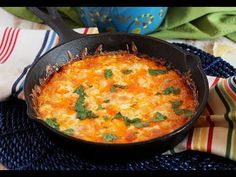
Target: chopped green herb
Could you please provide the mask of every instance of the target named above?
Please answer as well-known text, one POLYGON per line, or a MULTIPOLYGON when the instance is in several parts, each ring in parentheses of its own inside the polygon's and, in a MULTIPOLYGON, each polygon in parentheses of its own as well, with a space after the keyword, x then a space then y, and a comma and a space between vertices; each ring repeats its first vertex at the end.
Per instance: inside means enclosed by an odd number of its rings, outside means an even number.
POLYGON ((84 92, 84 88, 82 85, 78 87, 75 91, 79 96, 79 97, 75 105, 75 109, 77 113, 77 117, 82 120, 88 118, 97 118, 98 116, 94 114, 91 110, 87 110, 84 104, 85 98, 86 96, 87 98, 87 94, 84 92))
POLYGON ((106 133, 105 135, 104 133, 103 140, 104 140, 108 142, 112 142, 118 138, 115 134, 111 133, 106 133))
POLYGON ((171 86, 167 88, 163 91, 164 96, 165 95, 167 95, 172 93, 176 95, 180 93, 180 89, 178 88, 176 88, 172 86, 171 86))
POLYGON ((114 117, 113 119, 123 119, 126 126, 128 126, 132 124, 134 124, 134 126, 139 128, 142 127, 150 125, 146 122, 141 122, 141 119, 139 118, 135 118, 131 119, 125 116, 123 116, 119 111, 114 117))
POLYGON ((191 118, 193 116, 194 112, 190 110, 186 109, 183 109, 183 113, 187 118, 191 118))
POLYGON ((140 118, 129 119, 128 117, 123 117, 124 121, 127 126, 129 126, 129 125, 134 123, 134 124, 138 122, 140 122, 140 118))
POLYGON ((148 122, 135 122, 134 125, 136 128, 146 127, 150 125, 149 124, 148 122))
POLYGON ((182 105, 183 101, 173 101, 171 102, 172 106, 172 107, 176 115, 180 115, 184 113, 183 112, 181 109, 178 108, 182 105))
POLYGON ((56 119, 57 118, 47 118, 46 121, 47 124, 53 128, 57 130, 59 130, 59 125, 56 119))
POLYGON ((105 121, 109 120, 109 118, 106 114, 104 117, 103 115, 103 120, 105 121))
POLYGON ((111 101, 108 99, 106 100, 104 100, 103 103, 109 103, 111 101))
POLYGON ((165 65, 168 70, 169 70, 173 69, 173 65, 171 63, 167 62, 165 65))
POLYGON ((74 129, 70 128, 71 129, 67 129, 63 131, 65 133, 70 135, 74 134, 74 129))
POLYGON ((113 74, 111 70, 109 69, 107 69, 104 71, 104 75, 107 80, 109 78, 112 77, 113 74))
POLYGON ((118 119, 123 118, 123 115, 119 112, 117 113, 116 114, 113 119, 118 119))
POLYGON ((124 89, 128 88, 127 87, 127 86, 117 84, 113 84, 110 90, 112 92, 116 92, 117 90, 117 88, 124 89))
POLYGON ((168 72, 166 70, 160 69, 148 69, 148 73, 151 75, 155 76, 158 75, 165 74, 168 72))
POLYGON ((85 110, 85 108, 82 104, 82 102, 81 104, 78 100, 75 106, 76 113, 77 112, 84 112, 85 110))
POLYGON ((108 128, 108 126, 103 126, 103 128, 108 128))
POLYGON ((156 115, 152 120, 154 122, 158 122, 163 121, 167 119, 167 118, 168 117, 163 114, 159 112, 157 112, 156 115))
POLYGON ((89 118, 89 119, 91 118, 95 118, 99 117, 90 110, 86 110, 83 112, 77 112, 78 114, 77 113, 77 118, 81 119, 82 120, 89 118))
POLYGON ((97 111, 98 110, 104 110, 105 109, 102 105, 98 105, 97 111))
POLYGON ((115 85, 112 85, 110 89, 110 92, 116 92, 117 90, 115 85))
POLYGON ((117 90, 115 86, 113 84, 111 88, 110 87, 110 92, 116 92, 117 90))
POLYGON ((81 85, 73 92, 76 93, 82 97, 87 97, 87 95, 84 91, 84 87, 81 85))
POLYGON ((128 74, 132 73, 132 70, 122 70, 121 72, 124 74, 128 75, 128 74))
POLYGON ((112 85, 117 88, 124 89, 128 88, 127 87, 127 86, 116 84, 112 85))
POLYGON ((172 106, 173 109, 176 115, 183 115, 184 114, 187 118, 191 118, 193 116, 194 112, 188 109, 179 109, 179 108, 182 104, 184 102, 180 101, 173 101, 175 102, 171 102, 172 106))
POLYGON ((182 115, 184 113, 182 109, 176 108, 174 108, 174 111, 176 115, 182 115))
POLYGON ((158 92, 154 95, 162 95, 160 94, 162 93, 158 92))
POLYGON ((172 106, 173 110, 175 108, 179 108, 179 106, 181 106, 183 102, 184 101, 171 101, 172 106))

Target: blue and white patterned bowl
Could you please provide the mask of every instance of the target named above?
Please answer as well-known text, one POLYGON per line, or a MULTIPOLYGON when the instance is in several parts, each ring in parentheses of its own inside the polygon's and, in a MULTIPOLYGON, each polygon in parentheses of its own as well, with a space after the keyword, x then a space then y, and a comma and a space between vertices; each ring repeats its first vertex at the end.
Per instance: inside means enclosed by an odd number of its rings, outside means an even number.
POLYGON ((89 27, 97 26, 100 32, 123 32, 141 34, 147 34, 152 32, 156 30, 160 26, 164 19, 166 15, 168 8, 166 7, 80 7, 76 8, 81 12, 81 18, 84 24, 89 27))

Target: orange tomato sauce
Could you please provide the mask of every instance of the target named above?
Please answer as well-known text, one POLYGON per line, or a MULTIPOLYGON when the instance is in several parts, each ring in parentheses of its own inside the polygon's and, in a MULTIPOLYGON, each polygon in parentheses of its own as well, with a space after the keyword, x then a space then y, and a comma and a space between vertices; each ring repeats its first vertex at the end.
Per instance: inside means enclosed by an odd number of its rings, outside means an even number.
POLYGON ((167 67, 159 62, 153 60, 148 57, 140 57, 136 55, 125 52, 119 53, 107 53, 102 55, 88 56, 80 60, 76 60, 65 65, 47 79, 47 82, 41 86, 41 90, 36 97, 36 109, 39 119, 43 119, 51 126, 71 136, 81 139, 94 142, 111 143, 128 143, 144 141, 163 136, 177 129, 190 120, 196 111, 197 101, 192 90, 188 85, 183 77, 174 70, 167 67))

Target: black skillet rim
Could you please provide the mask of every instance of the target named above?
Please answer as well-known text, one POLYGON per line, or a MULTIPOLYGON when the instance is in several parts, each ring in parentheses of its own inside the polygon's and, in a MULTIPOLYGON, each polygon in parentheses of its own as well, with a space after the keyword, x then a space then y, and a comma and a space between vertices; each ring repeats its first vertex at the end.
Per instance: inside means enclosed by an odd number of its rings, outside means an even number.
POLYGON ((112 33, 107 33, 93 34, 81 37, 78 38, 78 39, 74 39, 68 42, 63 43, 51 49, 42 55, 40 58, 42 58, 49 53, 55 49, 61 46, 71 42, 77 40, 81 38, 88 38, 96 36, 102 36, 125 35, 131 37, 138 37, 150 39, 159 42, 166 44, 167 46, 179 51, 185 55, 185 56, 189 55, 193 56, 192 58, 196 60, 197 60, 197 68, 200 72, 202 75, 202 79, 204 80, 205 94, 204 92, 203 102, 199 104, 197 111, 193 117, 185 124, 179 128, 170 133, 160 137, 138 142, 130 143, 104 143, 88 141, 70 136, 63 133, 51 127, 42 120, 37 118, 31 114, 31 111, 35 112, 35 111, 29 104, 30 97, 27 93, 26 89, 29 78, 29 76, 34 67, 36 67, 38 62, 40 61, 40 59, 36 62, 33 65, 30 69, 25 79, 23 92, 24 90, 25 99, 27 107, 27 114, 29 118, 39 123, 51 131, 62 137, 75 142, 80 143, 99 146, 114 147, 136 146, 146 144, 157 142, 163 142, 173 137, 187 129, 191 128, 196 120, 198 119, 203 111, 208 98, 209 92, 208 82, 205 74, 201 66, 201 62, 199 58, 199 57, 196 56, 188 53, 182 49, 179 48, 173 44, 170 43, 160 39, 155 38, 148 36, 144 36, 136 34, 130 34, 119 32, 116 32, 112 33))

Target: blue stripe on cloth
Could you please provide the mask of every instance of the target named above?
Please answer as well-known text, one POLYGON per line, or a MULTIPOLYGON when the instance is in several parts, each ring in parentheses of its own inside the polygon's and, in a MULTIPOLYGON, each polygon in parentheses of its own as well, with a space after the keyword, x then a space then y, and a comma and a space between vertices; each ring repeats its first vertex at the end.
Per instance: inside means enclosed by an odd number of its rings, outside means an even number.
POLYGON ((46 50, 46 52, 52 48, 53 46, 54 41, 56 36, 56 34, 53 30, 52 32, 52 36, 49 44, 46 50))
MULTIPOLYGON (((12 87, 12 92, 11 90, 12 95, 17 97, 20 92, 21 92, 22 88, 17 91, 17 86, 20 82, 21 80, 25 75, 31 66, 33 64, 29 64, 31 65, 26 66, 21 74, 14 83, 12 87)), ((33 62, 34 64, 39 58, 39 57, 43 51, 47 43, 49 34, 49 32, 51 31, 47 30, 44 38, 43 43, 40 49, 33 62)))

